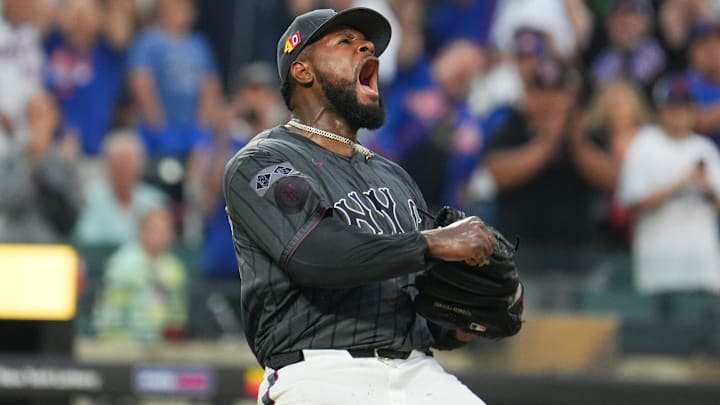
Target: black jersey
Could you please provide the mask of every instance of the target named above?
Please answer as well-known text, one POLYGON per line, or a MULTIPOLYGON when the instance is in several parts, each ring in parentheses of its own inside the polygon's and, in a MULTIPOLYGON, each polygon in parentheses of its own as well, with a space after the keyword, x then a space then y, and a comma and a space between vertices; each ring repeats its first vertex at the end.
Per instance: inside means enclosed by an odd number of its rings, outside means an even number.
MULTIPOLYGON (((242 317, 249 345, 261 363, 272 354, 308 349, 385 348, 399 350, 426 349, 434 342, 425 319, 416 315, 412 303, 412 285, 415 275, 422 267, 407 269, 407 274, 347 288, 304 287, 294 282, 285 265, 303 240, 329 212, 346 223, 353 231, 384 235, 415 233, 425 227, 418 209, 425 209, 425 203, 415 183, 401 167, 378 155, 368 160, 358 153, 348 157, 330 152, 306 138, 280 126, 260 134, 233 157, 226 168, 224 188, 242 284, 242 317)), ((336 263, 332 271, 350 271, 344 263, 336 263)))

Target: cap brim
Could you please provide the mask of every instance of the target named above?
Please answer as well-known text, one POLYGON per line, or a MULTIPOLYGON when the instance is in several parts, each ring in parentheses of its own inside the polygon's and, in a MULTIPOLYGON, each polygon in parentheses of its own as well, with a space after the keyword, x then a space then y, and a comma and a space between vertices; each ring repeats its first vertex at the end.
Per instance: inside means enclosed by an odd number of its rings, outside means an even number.
POLYGON ((375 55, 379 56, 384 52, 387 47, 391 37, 391 26, 386 18, 376 11, 368 8, 359 7, 344 10, 339 12, 334 16, 328 20, 318 29, 312 34, 308 41, 308 44, 313 42, 340 27, 347 26, 355 29, 361 32, 367 40, 373 42, 375 49, 375 55))

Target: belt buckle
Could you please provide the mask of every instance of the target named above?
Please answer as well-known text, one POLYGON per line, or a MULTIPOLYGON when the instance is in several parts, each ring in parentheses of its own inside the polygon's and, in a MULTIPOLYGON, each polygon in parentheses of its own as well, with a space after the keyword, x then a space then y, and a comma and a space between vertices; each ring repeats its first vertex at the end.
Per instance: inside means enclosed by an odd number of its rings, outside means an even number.
POLYGON ((388 366, 397 367, 394 362, 394 359, 387 357, 383 356, 379 351, 382 349, 374 348, 373 351, 375 358, 381 362, 388 366))

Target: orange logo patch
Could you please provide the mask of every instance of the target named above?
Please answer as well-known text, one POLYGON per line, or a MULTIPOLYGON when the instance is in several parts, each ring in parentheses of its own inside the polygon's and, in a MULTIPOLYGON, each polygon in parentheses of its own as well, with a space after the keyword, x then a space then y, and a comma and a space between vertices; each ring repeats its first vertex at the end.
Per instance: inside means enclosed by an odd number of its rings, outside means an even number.
POLYGON ((291 37, 286 40, 284 48, 284 53, 287 54, 291 53, 301 42, 301 37, 299 31, 295 32, 291 37))

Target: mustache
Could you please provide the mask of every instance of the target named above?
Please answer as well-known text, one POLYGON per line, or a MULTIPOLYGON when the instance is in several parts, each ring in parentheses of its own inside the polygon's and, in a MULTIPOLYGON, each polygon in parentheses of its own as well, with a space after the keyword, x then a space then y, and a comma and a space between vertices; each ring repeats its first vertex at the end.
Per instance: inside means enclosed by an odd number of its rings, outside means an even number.
POLYGON ((358 99, 358 91, 356 86, 356 82, 340 78, 334 78, 334 80, 324 75, 318 75, 318 79, 324 91, 328 104, 329 109, 345 120, 352 128, 356 130, 360 128, 376 129, 383 125, 386 116, 382 94, 380 94, 377 104, 362 104, 358 99))

